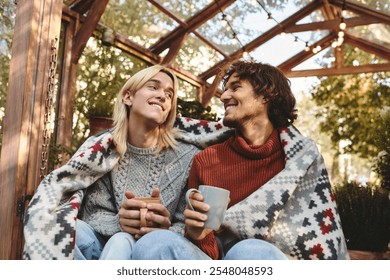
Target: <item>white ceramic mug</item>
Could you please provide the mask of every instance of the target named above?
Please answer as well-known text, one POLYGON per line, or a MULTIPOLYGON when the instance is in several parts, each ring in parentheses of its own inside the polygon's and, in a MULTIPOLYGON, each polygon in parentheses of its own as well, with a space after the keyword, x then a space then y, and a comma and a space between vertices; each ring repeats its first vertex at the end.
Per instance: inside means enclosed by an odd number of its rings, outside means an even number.
POLYGON ((189 189, 186 193, 186 201, 190 208, 195 211, 190 201, 190 196, 192 192, 196 192, 201 193, 204 198, 203 202, 209 205, 210 207, 209 211, 206 213, 207 217, 207 220, 204 227, 215 230, 219 229, 223 221, 228 204, 229 201, 230 191, 217 187, 204 185, 200 185, 198 189, 189 189))

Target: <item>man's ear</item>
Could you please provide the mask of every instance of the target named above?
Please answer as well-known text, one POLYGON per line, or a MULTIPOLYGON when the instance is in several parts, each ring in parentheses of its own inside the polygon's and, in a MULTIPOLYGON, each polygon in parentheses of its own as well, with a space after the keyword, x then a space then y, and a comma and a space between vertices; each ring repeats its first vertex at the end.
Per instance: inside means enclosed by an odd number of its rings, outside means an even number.
POLYGON ((130 92, 131 91, 126 91, 123 97, 122 98, 122 102, 126 105, 130 106, 130 107, 132 106, 133 96, 130 92))

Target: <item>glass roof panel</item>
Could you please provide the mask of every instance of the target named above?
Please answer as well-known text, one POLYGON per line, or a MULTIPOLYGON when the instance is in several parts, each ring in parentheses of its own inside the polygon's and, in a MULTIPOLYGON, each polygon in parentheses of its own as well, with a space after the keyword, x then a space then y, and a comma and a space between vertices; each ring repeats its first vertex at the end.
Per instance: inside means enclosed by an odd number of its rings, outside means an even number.
POLYGON ((364 26, 360 26, 352 28, 347 28, 347 30, 351 35, 370 41, 388 48, 390 48, 390 27, 383 24, 369 24, 371 25, 364 26))
POLYGON ((108 26, 114 30, 114 32, 122 34, 137 43, 147 48, 154 44, 160 38, 178 26, 178 24, 147 1, 136 1, 112 0, 108 4, 106 10, 102 16, 101 21, 104 25, 108 26))
POLYGON ((297 22, 298 26, 300 24, 306 24, 310 23, 317 22, 325 21, 325 19, 323 15, 319 10, 315 10, 309 15, 305 17, 297 22))
POLYGON ((266 5, 263 1, 256 1, 238 0, 198 28, 197 32, 226 53, 230 54, 238 50, 281 22, 304 6, 311 2, 307 0, 300 1, 298 5, 290 1, 280 2, 282 1, 267 1, 266 5), (235 35, 239 40, 235 44, 232 40, 235 35), (272 19, 268 19, 270 15, 272 19), (225 16, 226 20, 222 20, 225 16))
POLYGON ((294 56, 300 52, 304 51, 307 42, 309 42, 309 46, 320 39, 328 35, 330 33, 327 31, 319 31, 315 32, 303 32, 292 34, 280 35, 276 36, 262 45, 258 48, 249 54, 256 60, 261 62, 268 63, 275 66, 280 64, 294 56), (295 37, 297 37, 297 41, 295 41, 295 37))
POLYGON ((207 70, 214 65, 219 61, 223 59, 222 55, 210 47, 202 41, 192 33, 191 33, 185 41, 176 58, 176 62, 179 66, 188 71, 196 75, 198 75, 203 72, 207 70))
POLYGON ((153 0, 158 3, 178 18, 183 21, 185 21, 193 16, 200 11, 213 2, 213 0, 208 0, 186 1, 177 1, 157 0, 153 0))
MULTIPOLYGON (((353 2, 360 5, 366 6, 372 9, 389 14, 390 8, 390 2, 388 1, 376 1, 358 0, 350 0, 348 1, 353 2)), ((348 10, 348 6, 347 4, 347 8, 348 10)))

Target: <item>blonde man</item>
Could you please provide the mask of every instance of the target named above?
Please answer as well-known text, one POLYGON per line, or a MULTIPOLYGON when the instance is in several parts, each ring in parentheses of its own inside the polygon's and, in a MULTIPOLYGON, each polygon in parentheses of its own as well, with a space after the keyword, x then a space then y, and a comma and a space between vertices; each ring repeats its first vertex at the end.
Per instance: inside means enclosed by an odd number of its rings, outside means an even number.
POLYGON ((183 235, 183 227, 185 202, 183 194, 193 156, 200 151, 193 144, 201 149, 223 141, 233 132, 219 123, 176 116, 177 81, 175 76, 168 68, 158 65, 140 71, 128 80, 119 93, 114 111, 114 128, 97 134, 88 138, 66 164, 48 174, 41 182, 27 208, 24 217, 24 259, 129 259, 134 257, 133 250, 134 244, 139 243, 140 237, 149 235, 158 229, 183 235), (139 196, 158 197, 162 203, 145 203, 134 198, 139 196))

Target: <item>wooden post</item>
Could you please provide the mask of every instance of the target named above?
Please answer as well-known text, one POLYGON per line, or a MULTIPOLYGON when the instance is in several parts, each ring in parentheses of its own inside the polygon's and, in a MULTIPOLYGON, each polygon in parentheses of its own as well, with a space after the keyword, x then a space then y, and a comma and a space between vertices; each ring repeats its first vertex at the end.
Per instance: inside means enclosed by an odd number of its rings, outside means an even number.
POLYGON ((32 195, 40 181, 39 171, 41 164, 43 136, 43 128, 45 108, 45 101, 48 90, 50 59, 53 54, 52 44, 59 38, 63 0, 18 0, 17 4, 12 53, 12 57, 10 65, 8 94, 4 120, 3 141, 0 164, 0 195, 1 199, 0 208, 0 259, 21 259, 23 244, 23 228, 22 224, 23 208, 23 195, 32 195), (17 208, 18 202, 21 207, 17 208))

